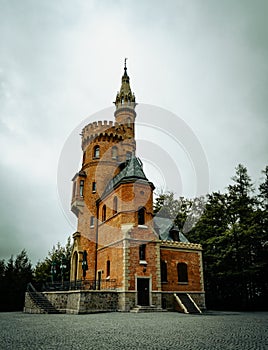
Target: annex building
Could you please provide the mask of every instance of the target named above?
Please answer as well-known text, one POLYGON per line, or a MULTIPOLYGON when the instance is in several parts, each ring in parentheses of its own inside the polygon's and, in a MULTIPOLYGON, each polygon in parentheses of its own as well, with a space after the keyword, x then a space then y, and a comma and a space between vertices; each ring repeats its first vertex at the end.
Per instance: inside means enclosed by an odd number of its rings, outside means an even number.
POLYGON ((71 209, 77 217, 77 231, 73 235, 74 243, 71 264, 71 282, 84 281, 84 288, 100 291, 110 289, 116 290, 118 301, 118 310, 129 311, 138 307, 151 307, 173 309, 176 305, 180 308, 186 307, 188 297, 201 309, 205 307, 202 261, 202 249, 200 245, 190 243, 169 220, 153 216, 153 197, 154 185, 145 175, 141 160, 137 157, 135 140, 136 100, 130 86, 130 80, 125 62, 120 91, 116 95, 115 103, 114 121, 96 121, 84 127, 81 134, 83 155, 82 166, 73 179, 73 189, 71 209))

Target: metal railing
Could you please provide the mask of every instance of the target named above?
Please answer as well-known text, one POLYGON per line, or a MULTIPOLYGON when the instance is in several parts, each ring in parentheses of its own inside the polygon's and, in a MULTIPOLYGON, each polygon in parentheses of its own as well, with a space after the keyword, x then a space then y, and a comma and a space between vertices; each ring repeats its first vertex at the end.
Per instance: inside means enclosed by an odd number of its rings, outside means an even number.
POLYGON ((90 280, 84 279, 82 280, 71 281, 57 282, 51 282, 43 284, 41 288, 37 288, 42 290, 43 291, 59 291, 80 290, 116 290, 117 288, 116 279, 112 279, 106 280, 108 279, 98 280, 90 280))

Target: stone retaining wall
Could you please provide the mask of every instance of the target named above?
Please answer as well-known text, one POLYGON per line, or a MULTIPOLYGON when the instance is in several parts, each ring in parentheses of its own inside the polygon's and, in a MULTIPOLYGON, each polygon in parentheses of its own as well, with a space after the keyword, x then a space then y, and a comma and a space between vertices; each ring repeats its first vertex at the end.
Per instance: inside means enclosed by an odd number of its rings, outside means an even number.
POLYGON ((118 305, 118 294, 114 291, 68 291, 66 292, 45 292, 43 293, 55 308, 57 308, 60 312, 76 314, 103 312, 108 312, 117 311, 118 305))

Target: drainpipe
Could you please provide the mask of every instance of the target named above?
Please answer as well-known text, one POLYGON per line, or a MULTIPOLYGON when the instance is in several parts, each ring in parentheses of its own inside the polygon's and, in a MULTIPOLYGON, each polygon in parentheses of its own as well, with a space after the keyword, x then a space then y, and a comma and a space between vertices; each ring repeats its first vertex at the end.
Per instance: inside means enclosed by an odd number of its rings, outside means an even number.
POLYGON ((97 274, 97 258, 98 242, 98 229, 99 213, 99 200, 97 200, 96 203, 97 214, 96 221, 96 228, 95 251, 95 263, 94 280, 94 290, 96 290, 97 274))

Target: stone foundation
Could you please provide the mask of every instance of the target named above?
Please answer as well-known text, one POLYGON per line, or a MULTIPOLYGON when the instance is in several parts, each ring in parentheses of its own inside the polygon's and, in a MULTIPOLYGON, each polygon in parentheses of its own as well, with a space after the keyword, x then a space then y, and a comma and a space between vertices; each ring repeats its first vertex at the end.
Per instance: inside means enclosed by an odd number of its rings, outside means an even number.
MULTIPOLYGON (((106 312, 113 312, 118 311, 127 312, 136 307, 136 292, 106 291, 79 291, 67 291, 43 292, 43 294, 49 301, 60 313, 79 314, 106 312)), ((152 305, 171 311, 176 311, 175 305, 174 292, 152 292, 152 305)), ((24 312, 31 313, 44 313, 44 311, 36 306, 27 292, 25 295, 25 303, 24 312)), ((188 293, 199 307, 202 311, 205 309, 205 293, 195 293, 188 293)))

